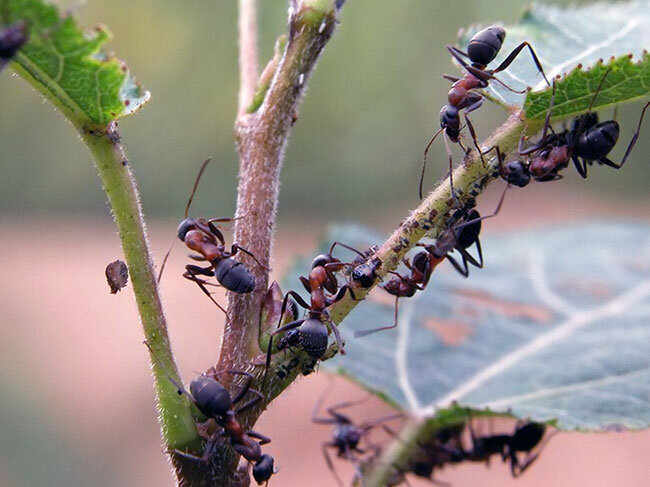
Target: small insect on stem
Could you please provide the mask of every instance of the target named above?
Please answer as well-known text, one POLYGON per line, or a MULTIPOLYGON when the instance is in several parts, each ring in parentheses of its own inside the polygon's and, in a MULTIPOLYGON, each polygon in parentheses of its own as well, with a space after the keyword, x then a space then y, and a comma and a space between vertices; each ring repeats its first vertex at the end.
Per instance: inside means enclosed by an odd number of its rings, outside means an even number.
MULTIPOLYGON (((249 293, 255 289, 255 279, 245 264, 232 258, 236 253, 241 252, 251 256, 258 265, 268 270, 268 268, 259 262, 253 254, 238 244, 233 244, 227 251, 224 237, 220 229, 220 224, 232 222, 239 218, 225 218, 195 219, 187 216, 200 180, 207 166, 213 158, 208 158, 202 164, 188 200, 185 211, 185 218, 178 227, 177 236, 187 247, 198 253, 190 255, 191 259, 198 261, 206 261, 210 264, 205 267, 190 264, 186 265, 183 277, 195 283, 223 312, 227 314, 226 310, 215 301, 207 287, 217 285, 208 281, 204 277, 215 277, 219 284, 232 292, 241 293, 249 293)), ((159 276, 159 282, 161 277, 173 243, 164 257, 159 276)))
POLYGON ((128 268, 124 262, 120 260, 117 260, 107 265, 105 272, 106 278, 112 294, 115 294, 127 285, 128 277, 128 268))
POLYGON ((448 93, 448 105, 443 106, 440 112, 440 128, 433 136, 425 148, 419 186, 419 198, 423 198, 423 185, 428 151, 439 134, 444 133, 449 165, 449 173, 451 194, 458 207, 452 178, 453 165, 452 156, 448 141, 458 144, 466 154, 470 150, 464 146, 460 137, 462 131, 460 114, 463 112, 466 126, 482 161, 485 165, 484 153, 479 146, 475 129, 468 115, 482 106, 485 97, 476 90, 487 88, 491 81, 498 83, 514 93, 525 93, 510 87, 495 77, 495 74, 507 69, 524 48, 528 48, 537 69, 543 76, 546 82, 550 86, 539 60, 532 47, 528 42, 524 41, 511 51, 503 62, 496 69, 487 69, 487 65, 494 60, 501 49, 506 35, 505 30, 499 26, 491 26, 476 33, 469 42, 467 53, 447 44, 447 50, 466 72, 462 78, 454 77, 446 74, 442 76, 453 83, 448 93), (469 65, 464 58, 470 60, 469 65))

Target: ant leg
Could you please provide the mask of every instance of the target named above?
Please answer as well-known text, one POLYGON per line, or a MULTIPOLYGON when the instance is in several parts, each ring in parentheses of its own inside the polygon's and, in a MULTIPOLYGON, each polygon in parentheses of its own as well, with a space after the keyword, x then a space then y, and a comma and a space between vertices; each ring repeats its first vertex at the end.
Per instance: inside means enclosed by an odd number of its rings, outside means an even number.
POLYGON ((202 456, 198 456, 187 452, 182 451, 177 449, 167 450, 166 453, 173 453, 187 459, 204 463, 208 463, 216 446, 216 441, 211 440, 206 441, 206 445, 202 456))
POLYGON ((541 73, 545 81, 550 88, 551 84, 549 82, 538 58, 534 50, 530 44, 526 40, 514 49, 511 52, 506 58, 496 69, 492 70, 493 74, 505 70, 509 66, 525 47, 529 47, 528 48, 539 73, 541 73))
POLYGON ((321 447, 327 465, 330 470, 334 476, 339 486, 343 487, 343 482, 339 476, 335 469, 328 451, 328 448, 337 446, 334 443, 324 442, 321 447))
POLYGON ((359 338, 365 336, 381 331, 395 328, 398 323, 398 310, 399 296, 396 296, 395 300, 394 313, 394 321, 392 325, 380 327, 372 329, 363 330, 355 331, 354 336, 355 338, 359 338))
MULTIPOLYGON (((460 207, 461 206, 456 196, 454 187, 453 182, 453 162, 451 150, 449 146, 448 138, 445 132, 444 138, 449 164, 449 171, 450 191, 456 207, 460 207)), ((462 143, 461 146, 462 148, 462 143)))
POLYGON ((238 251, 241 251, 252 257, 253 259, 259 266, 268 271, 272 270, 271 269, 260 262, 253 253, 242 247, 237 244, 233 244, 231 247, 231 255, 235 255, 238 251))
POLYGON ((582 178, 586 178, 587 176, 587 163, 585 159, 581 161, 576 155, 572 156, 572 160, 578 172, 582 178))
POLYGON ((447 254, 446 258, 460 274, 467 278, 469 275, 469 270, 466 259, 463 259, 463 263, 464 267, 459 264, 452 256, 448 255, 447 254))
POLYGON ((424 154, 422 167, 420 179, 419 184, 419 196, 422 200, 422 196, 423 182, 426 168, 427 156, 429 150, 434 141, 437 137, 444 129, 444 127, 438 130, 433 136, 430 140, 425 149, 424 154))
POLYGON ((226 318, 228 321, 229 317, 226 309, 224 308, 213 298, 211 293, 207 289, 206 285, 210 285, 210 283, 196 276, 201 275, 211 275, 213 274, 204 272, 211 269, 209 268, 202 268, 197 266, 191 265, 186 265, 186 271, 183 275, 183 277, 191 281, 196 283, 199 287, 220 310, 226 315, 226 318))
POLYGON ((362 299, 357 299, 355 294, 353 290, 348 284, 344 284, 339 290, 336 294, 333 300, 333 302, 337 302, 344 298, 345 294, 348 290, 351 297, 354 301, 362 301, 362 299))
POLYGON ((325 324, 331 331, 334 335, 337 347, 341 355, 345 355, 346 353, 344 349, 344 344, 341 336, 337 326, 333 322, 329 316, 326 316, 325 324))
MULTIPOLYGON (((469 131, 475 147, 485 168, 487 165, 483 153, 479 145, 474 127, 467 115, 470 110, 466 110, 464 115, 466 120, 467 126, 469 131)), ((476 104, 477 106, 471 109, 476 109, 482 105, 482 100, 476 104)))
POLYGON ((455 47, 456 46, 447 45, 446 47, 449 52, 458 60, 458 56, 461 56, 466 58, 469 59, 469 55, 466 53, 455 47))
POLYGON ((346 401, 338 403, 327 408, 327 412, 331 417, 335 419, 337 423, 341 423, 352 424, 352 421, 348 417, 338 411, 341 409, 343 409, 357 405, 362 404, 370 398, 370 394, 367 394, 366 396, 360 399, 351 401, 346 401))
POLYGON ((254 395, 257 397, 255 397, 244 404, 238 408, 235 412, 238 414, 249 409, 261 401, 264 397, 261 393, 255 390, 250 389, 247 391, 254 395))
POLYGON ((627 159, 633 148, 636 143, 640 133, 641 127, 646 110, 650 105, 650 101, 643 107, 641 115, 637 127, 637 129, 628 145, 626 151, 622 160, 618 166, 614 166, 612 167, 620 168, 624 165, 627 159))
POLYGON ((271 438, 260 433, 251 430, 246 433, 251 437, 254 438, 261 440, 258 444, 263 445, 270 443, 272 441, 271 438))

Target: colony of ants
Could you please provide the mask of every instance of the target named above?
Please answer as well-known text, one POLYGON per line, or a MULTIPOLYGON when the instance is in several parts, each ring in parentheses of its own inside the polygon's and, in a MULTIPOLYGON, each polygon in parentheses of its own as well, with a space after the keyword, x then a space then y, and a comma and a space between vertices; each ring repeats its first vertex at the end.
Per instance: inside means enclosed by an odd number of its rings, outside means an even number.
MULTIPOLYGON (((501 49, 505 36, 504 28, 492 25, 472 36, 466 53, 452 46, 446 48, 465 71, 462 79, 444 75, 453 84, 440 114, 441 127, 425 147, 419 191, 421 198, 428 151, 439 134, 443 132, 448 155, 450 186, 455 205, 449 213, 446 226, 432 244, 418 243, 421 248, 413 257, 401 260, 409 272, 405 275, 389 269, 383 273, 393 276, 380 287, 395 297, 394 324, 355 332, 355 338, 397 327, 399 299, 411 297, 426 287, 435 269, 446 259, 463 277, 469 277, 470 267, 483 268, 483 257, 479 237, 482 221, 499 214, 507 190, 511 185, 524 187, 532 180, 543 182, 562 178, 559 172, 573 162, 579 174, 586 178, 588 166, 596 163, 619 169, 625 164, 639 136, 643 119, 650 102, 643 107, 637 128, 619 164, 607 157, 619 138, 619 126, 615 120, 600 122, 592 109, 609 71, 602 78, 586 114, 574 119, 570 127, 556 133, 550 123, 555 97, 555 82, 540 140, 527 146, 524 134, 520 141, 517 160, 506 162, 498 146, 494 147, 503 179, 508 183, 493 213, 484 217, 478 213, 474 198, 461 205, 456 198, 452 177, 452 158, 448 140, 468 151, 461 141, 461 111, 474 145, 482 160, 485 153, 480 149, 475 128, 467 115, 482 105, 484 96, 478 91, 495 82, 514 92, 520 93, 494 76, 508 68, 523 49, 528 48, 536 67, 550 86, 536 53, 528 42, 523 42, 510 52, 497 68, 487 69, 501 49), (476 246, 476 256, 469 252, 471 246, 476 246)), ((309 295, 309 301, 290 289, 282 299, 280 317, 275 329, 270 331, 262 385, 265 385, 273 354, 280 351, 292 351, 291 370, 300 364, 296 351, 302 351, 315 362, 323 358, 329 347, 329 334, 333 333, 337 351, 344 355, 345 343, 328 309, 347 295, 357 301, 356 289, 367 290, 383 280, 379 272, 383 262, 376 256, 377 246, 361 251, 340 242, 333 242, 328 252, 314 257, 308 276, 298 278, 309 295), (346 263, 332 254, 338 245, 355 253, 355 258, 346 263), (306 309, 306 318, 299 318, 297 305, 306 309), (280 336, 275 348, 272 340, 280 336)), ((477 435, 470 417, 468 421, 442 429, 431 438, 419 441, 413 454, 404 465, 392 466, 393 474, 385 485, 408 484, 407 473, 434 481, 434 471, 450 464, 465 462, 488 462, 494 455, 509 463, 512 476, 519 476, 537 459, 543 445, 546 426, 535 422, 519 422, 511 434, 477 435), (466 447, 462 436, 467 428, 472 446, 466 447)), ((254 377, 245 371, 228 370, 204 374, 192 380, 189 392, 173 381, 180 394, 185 394, 207 418, 221 429, 199 428, 207 442, 201 458, 184 452, 175 453, 204 462, 209 460, 220 437, 226 436, 233 449, 253 465, 253 475, 258 484, 266 483, 275 472, 273 456, 262 454, 260 446, 270 442, 269 438, 253 431, 245 431, 236 416, 255 406, 265 397, 251 387, 254 377), (245 376, 249 379, 233 396, 215 379, 222 373, 245 376), (248 395, 254 396, 234 409, 248 395)), ((195 283, 224 313, 207 288, 216 285, 208 280, 212 276, 222 286, 234 293, 249 293, 256 288, 255 279, 246 265, 232 258, 240 252, 250 255, 257 264, 264 267, 251 252, 234 243, 228 251, 219 224, 232 222, 234 218, 193 219, 188 217, 190 205, 209 159, 202 164, 176 236, 196 253, 191 259, 208 262, 208 267, 187 264, 182 276, 195 283)), ((374 428, 379 427, 391 436, 397 436, 385 423, 403 416, 397 413, 358 425, 340 411, 359 402, 347 401, 327 408, 328 417, 318 417, 324 396, 316 403, 312 416, 313 423, 334 425, 333 439, 321 445, 326 463, 341 486, 342 482, 335 470, 329 450, 334 449, 337 456, 352 462, 363 486, 363 467, 380 460, 382 447, 367 438, 374 428)), ((275 372, 281 379, 289 373, 280 366, 275 372)), ((169 252, 161 265, 161 275, 169 252)))

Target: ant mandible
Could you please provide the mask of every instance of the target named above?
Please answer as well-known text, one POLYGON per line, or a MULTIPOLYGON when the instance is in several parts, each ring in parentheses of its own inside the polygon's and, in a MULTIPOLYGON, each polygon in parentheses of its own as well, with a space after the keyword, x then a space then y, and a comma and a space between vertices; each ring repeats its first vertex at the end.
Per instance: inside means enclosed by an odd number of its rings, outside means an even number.
POLYGON ((339 485, 344 485, 335 469, 331 458, 328 449, 332 448, 336 450, 337 457, 348 459, 356 468, 358 477, 362 476, 358 465, 359 460, 354 453, 365 454, 365 450, 359 448, 360 441, 375 427, 380 426, 393 435, 394 433, 383 423, 404 417, 403 413, 394 413, 357 425, 347 416, 341 413, 339 410, 366 402, 367 398, 355 401, 347 401, 335 404, 326 409, 329 417, 317 417, 326 395, 330 392, 332 387, 330 386, 315 404, 312 413, 312 423, 319 424, 334 425, 331 441, 322 443, 322 451, 327 465, 339 485))
POLYGON ((478 32, 470 39, 466 53, 451 45, 447 45, 447 49, 466 72, 462 79, 444 74, 443 78, 453 82, 452 86, 448 93, 448 105, 443 106, 440 113, 440 123, 441 127, 433 136, 425 148, 419 186, 419 195, 421 200, 428 151, 439 134, 444 131, 445 144, 448 153, 451 194, 455 198, 452 173, 453 168, 452 155, 447 140, 459 144, 464 152, 468 152, 460 139, 461 124, 460 117, 460 112, 464 110, 465 121, 475 147, 484 163, 483 153, 479 146, 475 130, 468 116, 469 113, 481 107, 483 103, 484 96, 475 90, 486 88, 491 80, 497 82, 509 90, 518 93, 526 92, 514 90, 493 75, 508 68, 523 49, 527 46, 539 72, 543 75, 545 81, 550 86, 540 62, 531 45, 526 40, 518 45, 497 68, 488 70, 487 65, 494 60, 501 49, 506 35, 505 30, 499 26, 490 26, 478 32), (469 59, 470 65, 463 58, 469 59))
MULTIPOLYGON (((204 267, 190 264, 186 265, 183 277, 196 283, 203 292, 225 313, 225 309, 215 301, 206 286, 212 284, 197 276, 214 276, 221 285, 231 291, 238 293, 249 293, 255 289, 255 280, 246 265, 232 258, 239 250, 251 256, 259 266, 267 269, 252 253, 237 244, 233 244, 228 252, 225 248, 225 238, 215 223, 232 222, 238 218, 222 218, 200 219, 188 218, 189 210, 200 180, 206 167, 213 158, 208 158, 203 162, 195 182, 185 210, 185 217, 178 227, 177 236, 190 249, 198 253, 198 255, 190 255, 191 259, 198 261, 208 261, 211 265, 204 267)), ((163 261, 159 275, 159 281, 170 251, 168 251, 163 261)))
POLYGON ((419 290, 424 290, 427 285, 434 270, 443 260, 447 259, 463 277, 469 277, 469 264, 482 269, 484 264, 479 236, 481 229, 482 221, 496 216, 500 212, 509 184, 504 190, 496 208, 492 214, 483 216, 474 208, 475 204, 474 200, 469 201, 463 208, 456 210, 450 218, 447 226, 438 237, 434 244, 415 244, 426 249, 417 253, 410 263, 407 258, 402 261, 410 271, 410 275, 405 276, 393 271, 388 272, 396 276, 388 281, 383 287, 388 293, 395 296, 394 315, 393 324, 372 329, 356 331, 354 337, 365 336, 380 331, 395 328, 398 322, 398 311, 399 297, 411 297, 419 290), (462 259, 462 265, 450 254, 454 250, 458 251, 462 259), (476 245, 478 258, 473 257, 468 250, 472 245, 476 245))
POLYGON ((177 388, 179 393, 187 396, 205 416, 212 419, 223 429, 219 434, 211 436, 202 457, 197 457, 182 451, 174 450, 177 454, 193 459, 208 461, 212 454, 217 440, 220 436, 225 435, 229 438, 234 450, 241 455, 253 465, 253 476, 258 484, 268 483, 269 478, 278 471, 274 468, 274 460, 272 456, 262 453, 260 446, 268 443, 272 440, 266 436, 251 430, 245 431, 242 425, 237 421, 237 415, 250 408, 263 399, 262 394, 250 388, 253 378, 248 372, 229 370, 225 373, 248 376, 248 379, 241 389, 232 398, 229 392, 213 377, 225 372, 197 376, 190 384, 190 392, 186 391, 183 386, 170 379, 177 388), (241 401, 248 392, 256 396, 234 410, 234 406, 241 401))

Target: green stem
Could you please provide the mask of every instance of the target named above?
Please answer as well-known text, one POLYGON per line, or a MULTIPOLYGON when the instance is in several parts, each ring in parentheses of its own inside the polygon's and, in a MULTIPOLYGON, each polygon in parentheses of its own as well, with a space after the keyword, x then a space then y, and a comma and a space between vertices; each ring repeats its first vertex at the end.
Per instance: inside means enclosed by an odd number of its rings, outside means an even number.
MULTIPOLYGON (((174 361, 167 331, 167 325, 158 291, 157 281, 146 238, 146 230, 135 181, 127 158, 120 142, 116 126, 112 123, 106 132, 79 128, 82 137, 92 154, 112 210, 128 267, 146 341, 150 348, 160 423, 166 448, 197 451, 201 445, 188 399, 177 393, 177 389, 170 379, 182 384, 174 361)), ((182 466, 185 461, 175 455, 171 458, 175 464, 180 484, 185 485, 184 478, 188 474, 182 466)))

